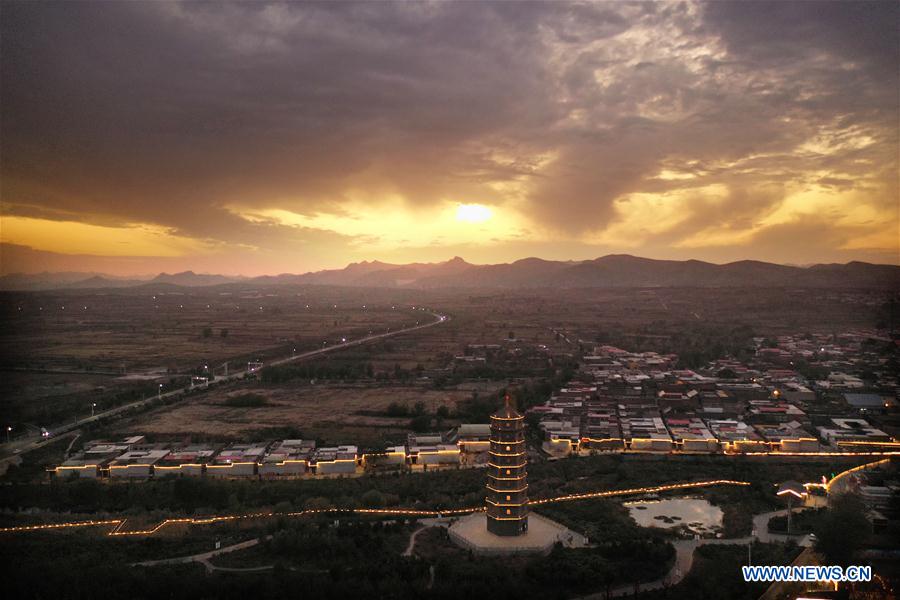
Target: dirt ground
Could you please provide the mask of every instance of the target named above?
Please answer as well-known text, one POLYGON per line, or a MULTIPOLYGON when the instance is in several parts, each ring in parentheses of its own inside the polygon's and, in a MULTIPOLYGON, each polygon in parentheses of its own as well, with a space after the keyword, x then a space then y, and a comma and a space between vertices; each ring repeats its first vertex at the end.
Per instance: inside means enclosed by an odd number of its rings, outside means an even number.
POLYGON ((216 437, 234 437, 252 430, 292 426, 298 428, 307 437, 325 437, 329 443, 363 443, 356 435, 369 440, 407 431, 409 417, 397 418, 359 414, 364 411, 384 411, 390 403, 395 402, 412 408, 416 402, 423 401, 429 413, 445 405, 453 412, 457 402, 469 398, 471 393, 452 390, 436 390, 396 386, 368 388, 334 385, 307 386, 271 388, 250 386, 231 391, 214 391, 188 400, 180 405, 161 408, 136 418, 127 424, 128 431, 157 434, 193 434, 201 432, 206 435, 216 437), (267 398, 267 405, 251 408, 226 406, 227 397, 247 393, 258 394, 267 398))

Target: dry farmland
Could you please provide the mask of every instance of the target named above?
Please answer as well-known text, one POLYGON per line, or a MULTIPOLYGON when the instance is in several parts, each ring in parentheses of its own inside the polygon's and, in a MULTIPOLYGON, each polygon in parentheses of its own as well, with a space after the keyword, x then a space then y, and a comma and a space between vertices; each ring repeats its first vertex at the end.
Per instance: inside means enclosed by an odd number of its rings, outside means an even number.
POLYGON ((243 385, 227 391, 215 391, 193 397, 178 405, 157 409, 116 426, 123 431, 150 434, 159 437, 171 434, 179 439, 187 435, 217 439, 247 438, 258 431, 290 427, 300 431, 304 437, 323 438, 329 443, 377 444, 382 438, 403 436, 408 429, 409 417, 394 418, 379 415, 393 402, 412 408, 416 402, 424 402, 429 413, 442 406, 455 411, 457 402, 470 398, 469 392, 450 390, 433 390, 410 386, 376 386, 325 384, 311 386, 307 383, 303 385, 290 384, 277 388, 243 385), (249 393, 265 398, 265 405, 250 408, 231 407, 227 403, 228 398, 249 393))
POLYGON ((327 289, 215 290, 178 288, 177 292, 168 288, 164 291, 119 290, 99 292, 0 293, 0 367, 6 373, 0 384, 3 414, 11 421, 43 421, 76 415, 96 403, 103 408, 140 394, 155 381, 168 381, 171 377, 205 371, 222 374, 226 360, 231 370, 245 368, 248 360, 262 360, 321 347, 324 342, 335 343, 341 340, 403 327, 427 317, 377 294, 327 289))

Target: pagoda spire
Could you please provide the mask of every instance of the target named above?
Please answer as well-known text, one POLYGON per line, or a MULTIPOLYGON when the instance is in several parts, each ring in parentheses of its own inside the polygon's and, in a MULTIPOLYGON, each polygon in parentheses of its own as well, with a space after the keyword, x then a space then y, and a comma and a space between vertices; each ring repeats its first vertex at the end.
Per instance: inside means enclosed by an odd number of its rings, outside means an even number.
POLYGON ((491 418, 491 431, 486 496, 487 529, 491 533, 502 536, 517 536, 527 533, 528 522, 527 465, 524 418, 515 408, 511 396, 507 393, 504 397, 504 405, 491 418))

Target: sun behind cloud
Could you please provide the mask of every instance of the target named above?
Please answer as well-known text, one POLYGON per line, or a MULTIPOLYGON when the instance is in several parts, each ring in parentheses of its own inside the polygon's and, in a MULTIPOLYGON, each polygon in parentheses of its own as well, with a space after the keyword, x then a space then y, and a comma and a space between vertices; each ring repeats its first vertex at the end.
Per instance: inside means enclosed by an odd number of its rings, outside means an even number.
POLYGON ((457 209, 456 218, 459 221, 474 223, 482 223, 490 219, 493 215, 492 209, 480 204, 459 204, 457 209))

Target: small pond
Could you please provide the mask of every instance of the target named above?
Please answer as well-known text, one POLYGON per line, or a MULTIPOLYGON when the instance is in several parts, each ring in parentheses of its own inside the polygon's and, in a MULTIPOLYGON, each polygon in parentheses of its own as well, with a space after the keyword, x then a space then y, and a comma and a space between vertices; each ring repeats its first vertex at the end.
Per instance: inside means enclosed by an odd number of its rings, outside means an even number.
POLYGON ((721 530, 723 513, 721 509, 702 498, 682 497, 684 498, 668 498, 656 500, 646 500, 622 503, 629 509, 630 515, 640 526, 647 527, 672 528, 684 526, 695 533, 709 535, 721 530))

